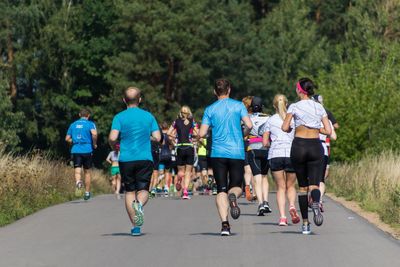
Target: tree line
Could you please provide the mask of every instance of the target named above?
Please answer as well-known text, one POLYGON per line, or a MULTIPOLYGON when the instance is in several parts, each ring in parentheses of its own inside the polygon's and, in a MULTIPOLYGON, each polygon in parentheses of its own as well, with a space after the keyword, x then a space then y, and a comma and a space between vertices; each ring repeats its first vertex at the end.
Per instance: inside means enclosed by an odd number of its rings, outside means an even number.
POLYGON ((400 143, 397 127, 400 121, 397 114, 400 97, 400 53, 400 2, 395 0, 342 0, 332 1, 310 0, 250 0, 246 1, 188 0, 32 0, 21 1, 1 0, 0 5, 0 112, 0 141, 7 150, 23 152, 35 148, 52 151, 56 155, 69 155, 63 138, 70 122, 76 119, 80 107, 89 107, 98 126, 101 140, 99 158, 108 150, 106 140, 113 115, 125 108, 121 100, 122 90, 131 84, 143 88, 144 98, 143 107, 154 113, 159 121, 173 121, 181 104, 190 105, 199 121, 204 107, 213 102, 212 85, 215 78, 226 77, 234 84, 234 98, 240 98, 249 95, 257 95, 263 98, 268 111, 272 112, 272 98, 277 93, 286 94, 291 101, 295 101, 294 82, 302 76, 311 77, 319 86, 318 93, 324 96, 326 105, 336 116, 341 126, 338 132, 339 140, 334 146, 333 158, 337 160, 354 160, 366 153, 398 148, 400 143))

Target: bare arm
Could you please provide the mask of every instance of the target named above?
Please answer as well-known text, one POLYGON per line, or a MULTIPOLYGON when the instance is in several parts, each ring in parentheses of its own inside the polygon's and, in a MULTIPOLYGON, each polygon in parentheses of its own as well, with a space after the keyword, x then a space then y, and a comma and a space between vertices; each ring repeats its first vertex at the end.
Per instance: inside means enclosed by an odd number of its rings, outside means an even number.
POLYGON ((98 138, 97 131, 96 129, 92 129, 91 131, 92 139, 93 148, 96 149, 97 147, 97 140, 98 138))
POLYGON ((161 141, 161 134, 159 130, 155 130, 157 131, 153 131, 151 135, 151 137, 152 137, 154 141, 159 142, 161 141))
POLYGON ((242 120, 244 124, 244 126, 245 126, 243 131, 243 135, 246 136, 250 133, 250 129, 251 130, 253 126, 251 121, 249 117, 247 116, 246 116, 242 118, 242 120))
POLYGON ((209 125, 203 124, 201 124, 201 125, 198 136, 199 138, 203 138, 207 136, 208 131, 209 127, 209 125))
POLYGON ((268 147, 270 146, 270 142, 269 140, 270 136, 270 132, 266 131, 265 133, 264 131, 263 138, 263 145, 264 147, 268 147))
POLYGON ((109 140, 109 145, 110 145, 112 149, 114 149, 116 144, 117 144, 119 135, 119 131, 117 130, 111 130, 109 135, 108 142, 109 140))
POLYGON ((335 126, 333 125, 332 129, 331 127, 332 133, 331 131, 330 138, 333 140, 337 140, 337 134, 336 136, 335 126))
POLYGON ((67 143, 71 145, 72 143, 72 137, 70 135, 66 135, 65 140, 67 143))
POLYGON ((292 130, 290 126, 291 121, 293 116, 291 113, 287 113, 287 114, 281 128, 282 130, 283 131, 288 133, 289 132, 292 130))
POLYGON ((112 164, 111 157, 111 153, 107 156, 106 161, 111 164, 112 164))
POLYGON ((326 135, 331 135, 332 129, 328 118, 327 116, 322 118, 322 122, 324 127, 322 128, 320 128, 320 133, 326 135))

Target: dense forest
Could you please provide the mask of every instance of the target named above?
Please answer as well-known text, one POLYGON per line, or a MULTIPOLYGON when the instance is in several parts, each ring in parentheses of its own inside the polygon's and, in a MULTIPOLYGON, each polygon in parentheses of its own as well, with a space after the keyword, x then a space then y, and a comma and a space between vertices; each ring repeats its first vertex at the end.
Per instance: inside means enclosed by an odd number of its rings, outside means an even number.
POLYGON ((203 0, 0 0, 0 142, 6 150, 23 152, 36 148, 50 151, 58 156, 68 157, 68 150, 64 138, 68 125, 76 118, 80 107, 89 107, 93 113, 92 119, 97 123, 100 135, 98 160, 108 151, 106 140, 113 115, 124 108, 121 98, 122 90, 129 85, 141 87, 144 93, 143 107, 154 113, 159 122, 173 120, 180 105, 187 104, 195 111, 196 118, 200 119, 205 106, 213 101, 212 86, 214 79, 224 77, 230 79, 234 86, 234 97, 239 99, 247 95, 257 95, 263 98, 268 111, 272 113, 272 98, 277 93, 285 93, 291 102, 295 101, 294 83, 299 77, 308 76, 317 82, 327 108, 333 112, 339 122, 338 141, 334 144, 333 159, 346 161, 358 159, 366 153, 373 153, 386 149, 398 149, 400 144, 399 124, 400 80, 400 1, 396 0, 246 0, 229 1, 203 0))

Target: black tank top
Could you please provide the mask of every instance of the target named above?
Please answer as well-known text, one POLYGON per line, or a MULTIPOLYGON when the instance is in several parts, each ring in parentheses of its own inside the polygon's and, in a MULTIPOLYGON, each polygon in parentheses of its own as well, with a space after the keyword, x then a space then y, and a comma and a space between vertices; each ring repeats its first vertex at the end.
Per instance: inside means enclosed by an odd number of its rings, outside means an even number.
POLYGON ((185 144, 191 143, 191 141, 193 130, 193 119, 189 119, 188 118, 189 122, 186 126, 184 122, 186 120, 178 118, 175 121, 174 127, 176 130, 178 138, 178 144, 182 144, 187 143, 185 144))

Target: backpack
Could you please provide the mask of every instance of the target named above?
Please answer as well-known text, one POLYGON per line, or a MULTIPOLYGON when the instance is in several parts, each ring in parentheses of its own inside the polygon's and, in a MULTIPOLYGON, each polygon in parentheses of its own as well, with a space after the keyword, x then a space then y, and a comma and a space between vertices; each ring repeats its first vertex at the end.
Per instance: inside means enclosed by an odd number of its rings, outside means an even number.
POLYGON ((166 162, 171 161, 172 157, 172 155, 171 151, 169 147, 169 138, 167 134, 163 133, 164 138, 164 142, 161 148, 160 157, 160 161, 162 162, 166 162))

